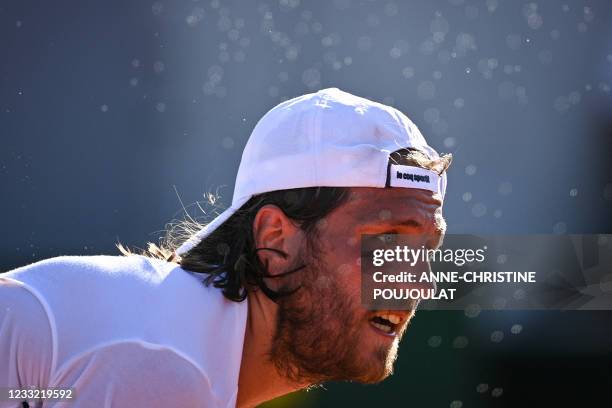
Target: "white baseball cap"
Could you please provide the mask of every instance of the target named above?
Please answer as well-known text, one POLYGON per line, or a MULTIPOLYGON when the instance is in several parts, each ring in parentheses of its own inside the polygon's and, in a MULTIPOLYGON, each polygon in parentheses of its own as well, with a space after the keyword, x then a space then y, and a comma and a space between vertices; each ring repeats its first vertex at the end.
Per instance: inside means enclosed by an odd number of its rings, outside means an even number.
POLYGON ((397 187, 426 189, 438 194, 443 200, 446 187, 446 173, 439 175, 434 171, 417 167, 401 165, 389 165, 389 157, 392 152, 404 148, 418 149, 432 159, 440 158, 438 153, 427 144, 420 131, 412 121, 397 109, 356 96, 336 88, 329 88, 288 100, 274 107, 261 118, 252 132, 243 152, 235 183, 232 204, 203 228, 193 235, 176 250, 177 255, 185 254, 222 224, 252 197, 258 194, 279 190, 320 186, 339 187, 397 187))

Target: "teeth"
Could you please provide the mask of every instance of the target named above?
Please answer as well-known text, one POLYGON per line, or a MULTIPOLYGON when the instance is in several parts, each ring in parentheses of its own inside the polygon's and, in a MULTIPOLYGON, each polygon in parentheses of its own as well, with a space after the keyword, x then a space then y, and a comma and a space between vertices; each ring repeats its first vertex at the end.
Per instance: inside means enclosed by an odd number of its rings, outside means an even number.
POLYGON ((394 324, 399 324, 401 320, 398 316, 389 314, 391 315, 388 315, 387 320, 394 324))
POLYGON ((387 320, 393 324, 398 324, 401 322, 401 318, 398 316, 394 314, 388 313, 380 313, 375 316, 377 316, 386 320, 387 320))
POLYGON ((390 327, 385 325, 374 322, 371 322, 372 325, 377 328, 386 333, 390 333, 392 332, 390 327))

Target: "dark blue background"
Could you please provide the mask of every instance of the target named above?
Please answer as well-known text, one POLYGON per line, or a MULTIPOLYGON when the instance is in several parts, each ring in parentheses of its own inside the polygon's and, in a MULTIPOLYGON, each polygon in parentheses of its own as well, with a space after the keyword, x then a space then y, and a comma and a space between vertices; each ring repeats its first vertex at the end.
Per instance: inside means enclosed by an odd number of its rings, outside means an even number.
MULTIPOLYGON (((139 248, 161 236, 166 222, 184 217, 179 195, 191 215, 199 214, 193 203, 219 188, 225 204, 230 202, 241 151, 254 124, 263 113, 282 100, 331 85, 396 106, 410 116, 437 150, 454 153, 445 208, 450 233, 609 233, 612 229, 612 116, 612 3, 606 0, 540 1, 536 3, 505 0, 323 1, 286 0, 276 1, 37 1, 4 1, 0 6, 0 201, 2 270, 60 254, 114 254, 117 240, 139 248)), ((379 387, 336 386, 302 395, 290 404, 393 402, 404 388, 411 391, 405 398, 422 406, 447 406, 454 400, 477 406, 508 404, 532 394, 530 401, 565 402, 587 390, 610 386, 610 317, 604 313, 484 313, 475 320, 452 312, 419 316, 403 345, 397 377, 379 387), (458 334, 470 337, 470 347, 458 350, 451 345, 458 334), (504 330, 507 339, 497 345, 488 340, 492 330, 504 330), (512 336, 508 329, 518 321, 526 328, 521 336, 512 336), (439 334, 443 341, 439 347, 429 347, 428 339, 439 334), (490 396, 495 383, 506 390, 500 398, 490 396), (475 386, 490 382, 491 388, 482 395, 475 386), (542 378, 548 378, 555 389, 540 388, 542 378)))

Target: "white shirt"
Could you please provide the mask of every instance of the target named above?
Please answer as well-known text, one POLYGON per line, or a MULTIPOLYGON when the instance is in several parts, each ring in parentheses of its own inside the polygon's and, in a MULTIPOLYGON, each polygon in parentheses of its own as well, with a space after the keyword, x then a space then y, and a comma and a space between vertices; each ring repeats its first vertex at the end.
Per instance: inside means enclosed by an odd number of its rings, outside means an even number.
MULTIPOLYGON (((207 287, 196 277, 174 264, 135 255, 131 256, 67 256, 48 259, 0 275, 0 387, 74 388, 74 399, 70 402, 46 401, 44 407, 235 407, 247 315, 247 302, 234 302, 226 299, 218 288, 207 287)), ((20 402, 0 401, 0 407, 19 406, 20 402)))

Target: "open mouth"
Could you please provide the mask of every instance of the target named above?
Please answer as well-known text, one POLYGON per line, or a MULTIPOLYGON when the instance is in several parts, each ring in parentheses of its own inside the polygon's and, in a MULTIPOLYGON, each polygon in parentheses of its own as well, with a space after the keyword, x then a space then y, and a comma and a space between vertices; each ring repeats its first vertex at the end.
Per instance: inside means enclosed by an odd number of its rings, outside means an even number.
POLYGON ((403 319, 400 315, 393 313, 381 311, 376 313, 371 317, 369 321, 372 326, 376 329, 389 336, 395 336, 398 329, 403 319))

